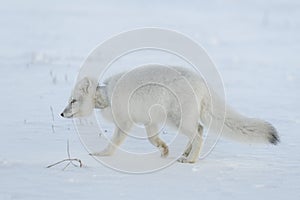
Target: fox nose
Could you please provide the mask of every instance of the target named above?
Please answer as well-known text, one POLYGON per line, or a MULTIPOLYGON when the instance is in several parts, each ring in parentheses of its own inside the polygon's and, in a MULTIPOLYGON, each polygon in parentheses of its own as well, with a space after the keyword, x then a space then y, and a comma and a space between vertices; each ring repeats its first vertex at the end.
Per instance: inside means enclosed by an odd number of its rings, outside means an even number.
POLYGON ((59 114, 63 117, 64 117, 64 113, 59 114))

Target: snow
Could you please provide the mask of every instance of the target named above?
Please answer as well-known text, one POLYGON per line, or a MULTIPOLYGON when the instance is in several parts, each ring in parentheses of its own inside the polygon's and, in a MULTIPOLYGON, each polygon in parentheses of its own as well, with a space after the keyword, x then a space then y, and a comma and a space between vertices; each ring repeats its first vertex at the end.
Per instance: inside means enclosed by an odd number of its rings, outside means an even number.
MULTIPOLYGON (((202 2, 194 1, 98 1, 9 1, 1 2, 0 13, 0 66, 0 82, 2 94, 0 111, 2 115, 0 149, 0 199, 174 199, 231 199, 235 198, 252 199, 300 199, 300 159, 299 155, 300 103, 300 62, 299 58, 300 46, 300 4, 297 0, 252 1, 223 1, 215 0, 202 2), (91 158, 81 143, 71 120, 63 119, 59 116, 67 101, 81 63, 88 54, 97 44, 122 31, 144 26, 153 26, 173 29, 186 34, 204 46, 216 64, 225 84, 227 100, 233 107, 248 116, 258 117, 272 122, 279 131, 281 142, 278 146, 251 146, 221 139, 210 156, 194 164, 184 164, 176 163, 169 167, 154 173, 138 175, 121 173, 108 168, 91 158), (78 157, 84 162, 85 168, 69 167, 62 172, 63 166, 47 169, 46 166, 67 157, 66 144, 69 139, 71 157, 78 157), (55 115, 52 119, 51 107, 55 115)), ((108 135, 113 131, 113 125, 107 125, 108 135)), ((132 142, 132 146, 139 145, 132 142)))

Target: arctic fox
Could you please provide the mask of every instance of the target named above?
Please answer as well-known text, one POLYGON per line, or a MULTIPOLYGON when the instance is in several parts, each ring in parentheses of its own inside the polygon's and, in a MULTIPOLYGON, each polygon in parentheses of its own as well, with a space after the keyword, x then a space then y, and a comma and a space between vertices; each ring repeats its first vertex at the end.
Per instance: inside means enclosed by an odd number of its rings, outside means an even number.
MULTIPOLYGON (((210 93, 206 86, 205 81, 196 73, 188 69, 179 67, 169 67, 174 70, 179 74, 175 79, 171 77, 165 67, 158 65, 147 65, 134 72, 133 76, 126 76, 126 72, 109 77, 105 82, 103 86, 99 86, 96 80, 86 77, 79 81, 75 86, 67 106, 61 114, 61 116, 66 118, 83 117, 91 114, 94 108, 101 109, 105 117, 115 123, 115 131, 110 144, 106 147, 104 151, 92 153, 93 156, 105 156, 112 155, 118 146, 121 145, 134 123, 143 124, 145 128, 150 142, 159 149, 163 157, 168 156, 169 150, 167 145, 159 136, 159 123, 161 123, 161 114, 154 112, 149 113, 153 105, 159 105, 163 108, 167 118, 167 124, 181 129, 179 131, 189 137, 189 142, 184 153, 178 160, 179 162, 190 163, 197 162, 201 148, 203 128, 208 128, 213 120, 219 121, 224 118, 223 122, 222 136, 250 143, 270 143, 276 145, 279 141, 279 137, 275 128, 268 122, 258 119, 246 117, 236 112, 230 106, 225 106, 226 110, 225 118, 221 117, 219 110, 213 111, 213 107, 218 110, 219 106, 212 105, 210 93), (197 107, 190 106, 194 97, 185 94, 185 89, 182 80, 186 80, 194 92, 196 101, 197 107), (182 108, 186 109, 181 112, 178 102, 177 94, 173 94, 170 88, 181 88, 179 95, 185 96, 182 108), (134 85, 141 83, 146 78, 150 83, 142 86, 129 95, 126 90, 134 85), (116 97, 117 110, 112 110, 113 97, 116 97), (116 87, 122 78, 122 90, 117 90, 116 87), (162 80, 161 84, 150 84, 158 80, 162 80), (130 115, 126 113, 128 110, 126 106, 130 106, 130 115), (118 116, 118 123, 112 116, 118 116), (180 123, 183 121, 187 123, 180 123)), ((220 104, 224 103, 221 98, 217 100, 220 104)))

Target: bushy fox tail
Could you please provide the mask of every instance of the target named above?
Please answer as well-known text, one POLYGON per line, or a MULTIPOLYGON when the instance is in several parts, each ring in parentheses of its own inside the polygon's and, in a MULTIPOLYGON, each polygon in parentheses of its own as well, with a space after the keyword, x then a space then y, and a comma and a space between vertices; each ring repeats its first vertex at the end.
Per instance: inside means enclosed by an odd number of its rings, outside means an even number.
POLYGON ((212 112, 211 106, 207 106, 210 103, 206 103, 206 109, 202 109, 202 113, 200 118, 202 123, 206 127, 210 127, 214 131, 215 126, 211 126, 211 120, 215 120, 220 128, 220 123, 223 123, 222 136, 232 139, 248 143, 263 143, 267 144, 270 143, 275 145, 279 143, 280 140, 276 129, 269 123, 265 121, 258 119, 245 117, 238 113, 228 106, 226 108, 225 121, 223 116, 220 116, 222 112, 218 111, 218 106, 215 106, 216 110, 212 112))

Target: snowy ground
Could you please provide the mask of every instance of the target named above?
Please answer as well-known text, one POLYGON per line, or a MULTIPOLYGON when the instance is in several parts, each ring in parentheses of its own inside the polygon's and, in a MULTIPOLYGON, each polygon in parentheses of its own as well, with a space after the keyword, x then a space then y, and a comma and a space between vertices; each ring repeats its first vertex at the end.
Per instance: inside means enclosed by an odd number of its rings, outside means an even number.
MULTIPOLYGON (((231 199, 235 198, 252 199, 300 199, 300 159, 299 154, 300 130, 300 58, 300 4, 297 0, 253 1, 224 1, 214 0, 205 2, 189 1, 173 1, 162 3, 158 1, 108 1, 104 2, 98 1, 9 1, 1 2, 0 11, 0 68, 1 102, 0 179, 0 199, 165 199, 231 199), (190 36, 205 47, 217 65, 224 80, 228 102, 238 110, 246 115, 265 119, 273 123, 278 130, 282 141, 279 146, 251 146, 224 140, 220 141, 210 156, 193 165, 176 163, 170 167, 152 174, 132 175, 114 171, 101 165, 89 156, 81 144, 71 121, 58 116, 65 105, 81 63, 94 46, 114 34, 142 26, 154 26, 174 29, 190 36), (66 157, 66 141, 70 140, 70 149, 73 156, 81 159, 87 167, 81 168, 70 167, 63 172, 60 167, 46 169, 45 166, 66 157), (54 120, 50 109, 53 108, 54 120)), ((111 125, 107 131, 113 131, 111 125)))

